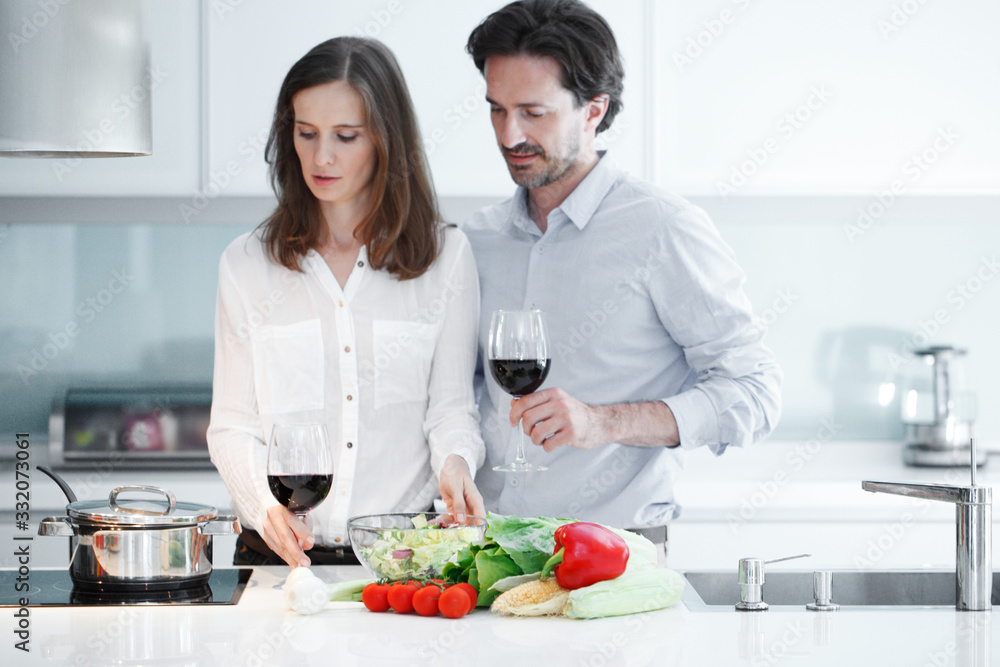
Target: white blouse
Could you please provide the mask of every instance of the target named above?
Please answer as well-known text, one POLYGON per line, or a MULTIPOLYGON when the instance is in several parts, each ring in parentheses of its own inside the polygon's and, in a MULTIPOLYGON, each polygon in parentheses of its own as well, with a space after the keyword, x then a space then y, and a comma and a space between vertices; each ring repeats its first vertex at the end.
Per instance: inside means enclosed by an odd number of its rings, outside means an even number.
POLYGON ((245 526, 260 530, 268 508, 277 504, 266 481, 266 443, 275 422, 326 422, 334 458, 334 484, 328 498, 311 511, 317 544, 347 545, 347 518, 367 514, 427 510, 437 494, 439 473, 447 455, 458 454, 467 461, 473 476, 485 458, 472 386, 476 360, 479 295, 477 272, 468 240, 458 228, 447 227, 440 256, 421 277, 401 282, 387 271, 370 269, 364 247, 343 290, 322 257, 312 250, 301 261, 301 274, 269 260, 258 231, 239 236, 223 253, 220 263, 216 320, 213 395, 208 441, 211 456, 233 499, 233 508, 245 526))

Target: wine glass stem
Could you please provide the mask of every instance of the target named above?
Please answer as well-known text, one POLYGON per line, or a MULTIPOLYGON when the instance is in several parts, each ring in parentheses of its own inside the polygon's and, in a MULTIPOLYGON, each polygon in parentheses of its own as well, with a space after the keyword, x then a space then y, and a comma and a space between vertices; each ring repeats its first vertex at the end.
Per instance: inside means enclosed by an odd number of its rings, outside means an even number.
POLYGON ((519 437, 516 456, 515 463, 520 464, 526 463, 525 450, 525 435, 523 429, 523 419, 519 421, 517 428, 518 428, 519 437))

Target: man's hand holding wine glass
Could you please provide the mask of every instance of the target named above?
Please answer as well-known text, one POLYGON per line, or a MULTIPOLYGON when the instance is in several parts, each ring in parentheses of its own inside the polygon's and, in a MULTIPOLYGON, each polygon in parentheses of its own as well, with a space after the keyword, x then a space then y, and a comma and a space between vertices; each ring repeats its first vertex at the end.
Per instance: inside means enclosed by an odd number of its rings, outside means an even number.
POLYGON ((513 427, 521 420, 524 431, 535 445, 542 446, 547 453, 564 446, 571 446, 581 449, 593 449, 614 442, 643 446, 676 446, 679 442, 677 424, 669 407, 664 402, 648 402, 631 404, 591 405, 581 402, 560 388, 549 388, 511 401, 510 423, 513 427))

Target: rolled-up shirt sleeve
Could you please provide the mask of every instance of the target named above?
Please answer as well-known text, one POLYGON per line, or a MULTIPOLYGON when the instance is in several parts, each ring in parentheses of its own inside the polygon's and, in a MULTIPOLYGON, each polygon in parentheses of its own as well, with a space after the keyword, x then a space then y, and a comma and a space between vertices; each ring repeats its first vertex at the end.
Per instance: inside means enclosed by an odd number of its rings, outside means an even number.
POLYGON ((706 446, 718 456, 730 445, 744 446, 763 439, 774 429, 781 411, 780 390, 782 375, 772 353, 763 343, 766 325, 753 314, 751 305, 743 289, 745 274, 705 213, 696 207, 690 206, 680 211, 664 211, 672 220, 661 239, 662 270, 651 274, 648 287, 658 315, 669 334, 683 349, 688 364, 697 377, 694 383, 676 395, 662 398, 674 414, 683 448, 706 446))
POLYGON ((449 229, 447 233, 453 234, 461 240, 456 245, 457 251, 447 267, 448 277, 438 298, 444 309, 439 335, 435 347, 428 388, 428 406, 423 428, 430 447, 432 469, 439 478, 443 463, 450 454, 457 454, 465 459, 473 477, 485 458, 485 447, 479 431, 479 417, 474 395, 473 384, 477 358, 477 335, 480 312, 480 294, 477 270, 471 248, 464 234, 456 229, 449 229))
POLYGON ((211 416, 207 439, 211 460, 218 470, 233 500, 234 510, 258 532, 266 516, 267 507, 278 504, 266 486, 267 451, 256 401, 251 342, 246 308, 227 258, 224 254, 220 262, 215 329, 215 354, 211 416))

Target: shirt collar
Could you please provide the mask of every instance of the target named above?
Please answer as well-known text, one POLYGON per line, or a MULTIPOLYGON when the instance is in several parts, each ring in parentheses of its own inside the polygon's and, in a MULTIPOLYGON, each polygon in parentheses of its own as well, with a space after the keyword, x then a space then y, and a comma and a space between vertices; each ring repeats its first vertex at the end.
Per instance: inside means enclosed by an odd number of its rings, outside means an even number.
MULTIPOLYGON (((613 158, 605 156, 607 151, 598 151, 599 161, 562 203, 553 212, 561 210, 563 214, 573 222, 581 232, 586 226, 619 177, 620 171, 613 158)), ((528 210, 528 189, 519 186, 514 196, 509 219, 509 223, 524 232, 537 236, 541 233, 530 217, 528 210)))

